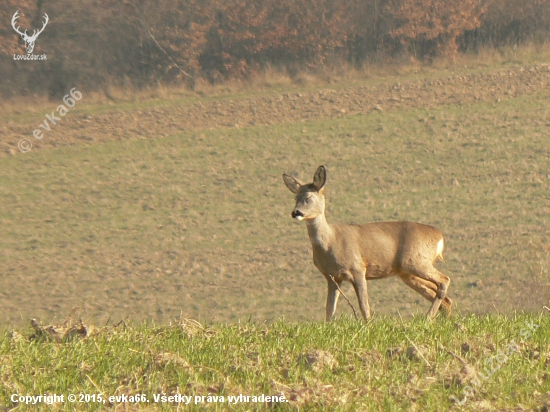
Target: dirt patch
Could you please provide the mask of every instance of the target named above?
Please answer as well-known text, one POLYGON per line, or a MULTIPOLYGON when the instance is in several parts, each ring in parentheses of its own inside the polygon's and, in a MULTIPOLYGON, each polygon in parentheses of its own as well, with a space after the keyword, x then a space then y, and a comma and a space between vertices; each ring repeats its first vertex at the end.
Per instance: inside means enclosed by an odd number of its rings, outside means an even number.
POLYGON ((329 352, 321 350, 314 350, 303 354, 299 357, 298 362, 304 364, 307 368, 311 369, 316 372, 319 372, 326 368, 332 369, 338 365, 338 363, 334 356, 329 352))

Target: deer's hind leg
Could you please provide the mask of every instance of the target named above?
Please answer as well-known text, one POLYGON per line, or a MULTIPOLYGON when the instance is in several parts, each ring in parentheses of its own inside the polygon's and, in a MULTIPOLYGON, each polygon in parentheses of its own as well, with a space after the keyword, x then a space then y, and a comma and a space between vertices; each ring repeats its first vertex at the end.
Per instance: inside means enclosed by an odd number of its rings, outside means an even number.
POLYGON ((442 303, 446 296, 447 291, 451 281, 449 277, 443 274, 430 264, 427 264, 423 264, 409 265, 403 267, 402 270, 410 274, 415 275, 427 281, 434 283, 437 287, 436 295, 427 314, 427 318, 434 318, 436 315, 442 303))
MULTIPOLYGON (((431 302, 435 301, 437 296, 438 288, 436 284, 430 281, 424 279, 412 274, 406 273, 400 273, 399 276, 403 282, 421 295, 426 299, 431 302)), ((452 300, 448 296, 444 296, 446 297, 441 301, 440 307, 438 309, 443 311, 448 316, 450 316, 452 311, 452 300)))

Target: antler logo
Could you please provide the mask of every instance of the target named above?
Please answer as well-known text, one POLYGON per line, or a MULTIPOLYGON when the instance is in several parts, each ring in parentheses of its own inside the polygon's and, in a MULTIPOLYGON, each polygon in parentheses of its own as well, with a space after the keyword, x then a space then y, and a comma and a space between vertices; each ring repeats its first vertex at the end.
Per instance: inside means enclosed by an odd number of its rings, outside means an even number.
POLYGON ((27 35, 27 29, 23 32, 20 31, 20 26, 16 27, 16 23, 19 16, 19 11, 17 10, 14 14, 12 20, 12 26, 14 29, 21 37, 24 41, 26 45, 26 50, 27 54, 31 54, 34 48, 36 39, 46 26, 49 20, 48 16, 45 12, 44 17, 44 21, 42 29, 38 30, 34 30, 32 36, 27 35))

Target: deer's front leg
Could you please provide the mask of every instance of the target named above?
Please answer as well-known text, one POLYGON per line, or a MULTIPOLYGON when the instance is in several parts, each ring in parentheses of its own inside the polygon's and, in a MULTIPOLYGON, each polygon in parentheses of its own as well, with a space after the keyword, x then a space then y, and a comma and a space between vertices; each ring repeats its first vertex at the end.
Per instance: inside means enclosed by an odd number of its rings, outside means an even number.
POLYGON ((370 319, 370 307, 368 301, 368 295, 366 275, 366 269, 358 269, 352 271, 353 278, 352 283, 356 293, 361 313, 364 319, 366 320, 370 319))
POLYGON ((330 322, 336 310, 338 300, 340 293, 338 289, 342 281, 335 280, 334 277, 326 276, 328 284, 328 292, 326 306, 326 321, 330 322))

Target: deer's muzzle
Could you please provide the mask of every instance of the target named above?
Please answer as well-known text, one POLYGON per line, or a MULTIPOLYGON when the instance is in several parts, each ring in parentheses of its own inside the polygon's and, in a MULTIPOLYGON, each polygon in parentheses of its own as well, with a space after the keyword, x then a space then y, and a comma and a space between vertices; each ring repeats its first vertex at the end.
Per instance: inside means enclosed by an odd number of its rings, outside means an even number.
POLYGON ((292 217, 301 220, 304 216, 304 214, 298 210, 293 210, 291 214, 292 217))

